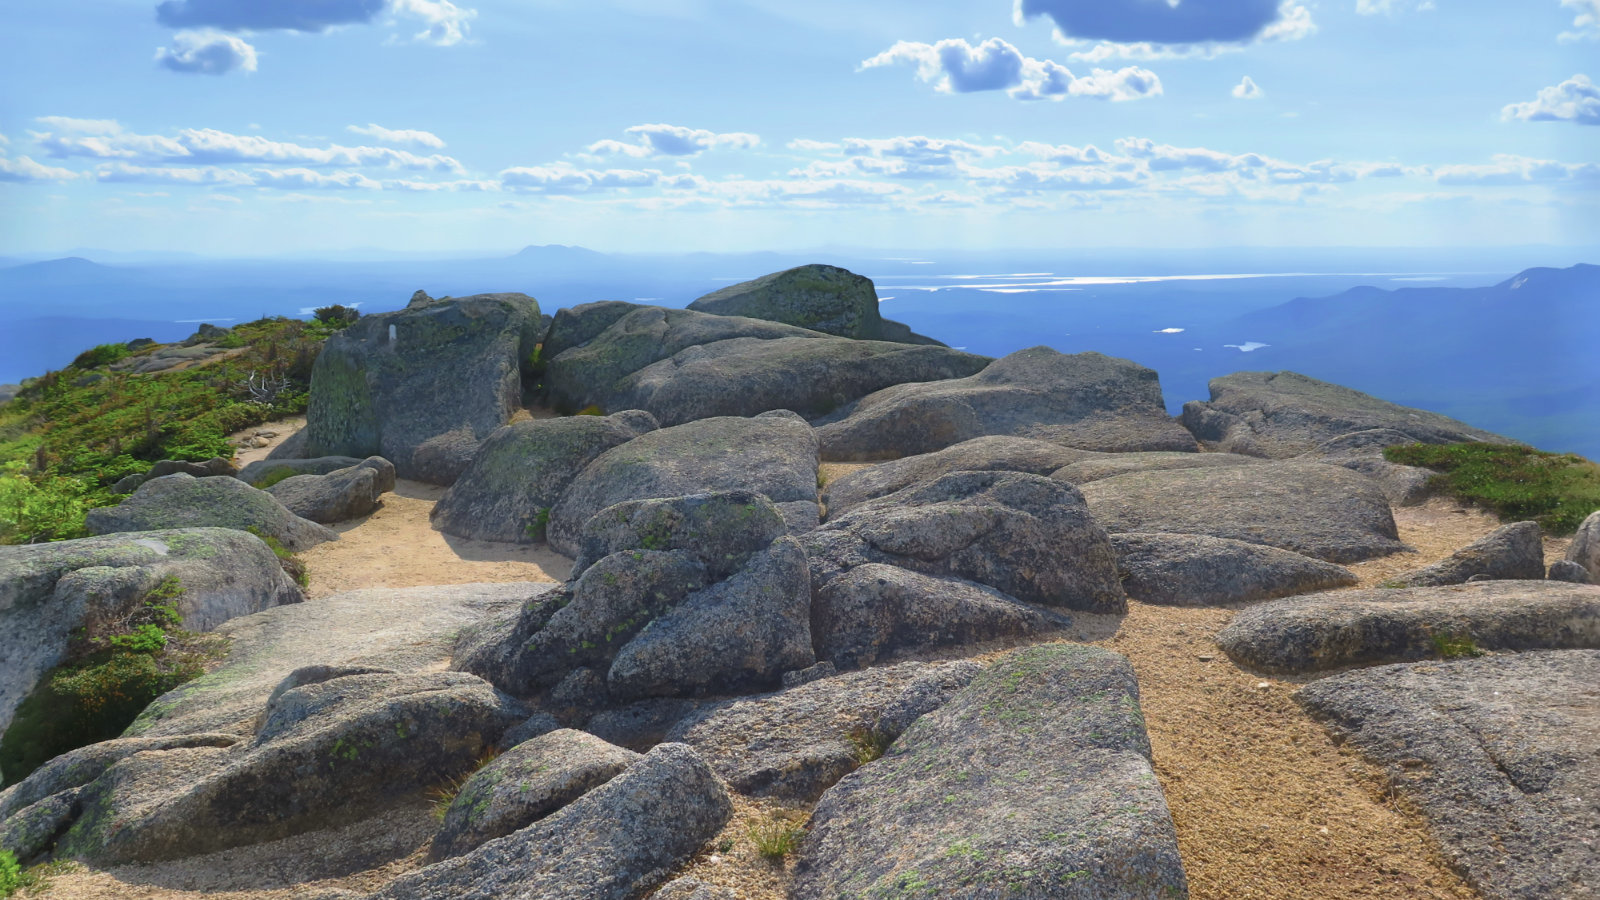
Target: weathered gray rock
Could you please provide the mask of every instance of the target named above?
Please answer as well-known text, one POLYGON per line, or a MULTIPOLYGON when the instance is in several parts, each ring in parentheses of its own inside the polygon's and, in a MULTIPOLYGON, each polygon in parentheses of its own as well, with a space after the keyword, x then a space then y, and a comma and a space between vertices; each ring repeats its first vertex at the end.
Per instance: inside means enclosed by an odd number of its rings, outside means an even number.
POLYGON ((412 455, 411 477, 427 483, 450 486, 463 474, 470 465, 482 443, 471 427, 463 426, 427 439, 418 444, 412 455))
POLYGON ((1114 554, 1107 536, 1091 516, 1076 488, 1041 476, 1010 472, 957 472, 861 504, 800 538, 811 561, 812 590, 818 596, 834 579, 856 567, 871 563, 893 565, 934 576, 951 576, 982 584, 1026 602, 1096 612, 1125 611, 1126 598, 1117 580, 1114 554))
POLYGON ((1383 456, 1383 450, 1388 447, 1418 442, 1411 435, 1388 428, 1377 428, 1345 434, 1327 441, 1295 458, 1307 461, 1322 462, 1347 468, 1372 478, 1394 505, 1416 505, 1431 496, 1434 473, 1427 469, 1388 462, 1383 456))
POLYGON ((574 478, 600 454, 657 427, 652 417, 642 412, 632 411, 608 417, 580 416, 519 422, 498 429, 482 444, 469 465, 431 511, 431 522, 446 534, 489 541, 529 543, 542 539, 552 510, 574 478))
POLYGON ((774 321, 848 338, 921 344, 939 344, 933 339, 914 334, 904 325, 882 320, 874 286, 871 280, 842 268, 827 265, 813 264, 793 268, 720 289, 689 303, 688 309, 711 314, 746 317, 774 321))
POLYGON ((1134 363, 1093 353, 1065 355, 1043 346, 1014 352, 970 377, 941 382, 897 385, 869 395, 825 419, 818 429, 824 457, 831 460, 877 460, 930 452, 982 435, 1004 435, 1042 439, 1086 450, 1107 451, 1196 450, 1194 438, 1166 414, 1156 373, 1134 363))
POLYGON ((147 482, 116 506, 90 510, 86 519, 86 529, 95 534, 190 528, 217 527, 244 530, 255 529, 259 534, 272 537, 289 550, 299 552, 326 541, 339 539, 337 533, 292 513, 270 494, 256 489, 235 478, 197 478, 184 474, 174 474, 147 482))
POLYGON ((118 481, 112 488, 113 493, 122 494, 131 493, 144 483, 151 479, 181 472, 197 477, 233 476, 237 471, 229 460, 217 457, 202 462, 194 462, 175 460, 163 460, 156 463, 146 473, 129 475, 118 481))
POLYGON ((1577 530, 1572 539, 1564 558, 1581 566, 1590 574, 1591 580, 1600 575, 1600 511, 1596 511, 1585 518, 1577 530))
POLYGON ((467 297, 413 304, 401 311, 365 316, 329 339, 315 363, 307 420, 307 456, 340 455, 363 457, 380 455, 394 463, 400 477, 437 480, 449 474, 439 460, 416 459, 420 447, 454 432, 450 445, 482 440, 509 420, 522 401, 521 382, 540 338, 537 301, 522 294, 482 294, 467 297))
POLYGON ((44 673, 63 660, 73 630, 82 626, 93 633, 141 608, 149 594, 172 578, 181 592, 172 600, 189 630, 210 631, 229 619, 304 600, 300 589, 286 576, 272 551, 258 537, 220 527, 121 534, 44 544, 0 547, 0 733, 9 725, 15 709, 44 673))
POLYGON ((1477 576, 1498 580, 1537 580, 1544 577, 1545 571, 1541 529, 1537 523, 1529 521, 1504 526, 1433 565, 1397 576, 1388 586, 1401 587, 1417 587, 1461 584, 1477 576))
POLYGON ((728 417, 711 418, 647 433, 596 457, 570 485, 551 515, 546 535, 551 548, 570 556, 578 554, 578 537, 591 516, 615 504, 633 500, 743 489, 764 494, 775 503, 804 502, 816 504, 818 459, 815 433, 804 422, 793 416, 765 415, 747 419, 728 417))
POLYGON ((587 521, 579 538, 579 549, 571 574, 576 578, 596 562, 613 554, 636 550, 668 551, 681 550, 689 552, 714 581, 726 578, 744 567, 752 556, 786 533, 786 525, 778 508, 763 495, 749 491, 730 491, 677 497, 629 501, 609 507, 587 521))
POLYGON ((739 895, 727 888, 712 885, 695 878, 678 878, 667 884, 651 896, 651 900, 740 900, 739 895))
POLYGON ((1341 467, 1294 461, 1241 466, 1134 473, 1096 481, 1081 487, 1095 520, 1111 533, 1141 532, 1206 535, 1277 547, 1335 563, 1355 562, 1403 550, 1387 498, 1372 481, 1341 467))
POLYGON ((0 384, 0 404, 6 403, 15 398, 22 389, 21 385, 13 384, 0 384))
POLYGON ((373 900, 411 900, 423 897, 536 897, 542 900, 636 900, 666 880, 669 873, 720 831, 732 814, 731 802, 709 767, 692 749, 680 744, 663 744, 611 780, 536 823, 464 854, 400 877, 373 896, 373 900))
POLYGON ((396 480, 394 466, 380 457, 372 457, 352 467, 336 470, 325 475, 308 474, 289 477, 265 490, 294 514, 312 521, 327 524, 342 522, 368 515, 380 506, 382 493, 393 488, 396 480))
MULTIPOLYGON (((266 460, 297 459, 306 459, 309 440, 309 433, 306 428, 301 427, 272 449, 266 456, 266 460)), ((244 479, 252 483, 251 479, 244 479)))
POLYGON ((265 724, 253 742, 220 749, 182 749, 133 755, 114 764, 84 790, 81 815, 61 841, 61 854, 102 864, 171 859, 252 844, 353 821, 395 799, 471 767, 482 750, 527 713, 479 679, 460 673, 346 675, 284 691, 267 710, 265 724))
POLYGON ((1184 405, 1182 424, 1210 448, 1233 453, 1283 459, 1311 451, 1326 441, 1354 432, 1384 429, 1400 432, 1421 443, 1447 443, 1465 441, 1514 442, 1439 414, 1393 404, 1357 391, 1290 372, 1241 372, 1211 380, 1209 402, 1190 401, 1184 405))
POLYGON ((782 537, 752 556, 748 563, 732 577, 691 594, 619 650, 606 679, 613 697, 627 698, 705 693, 709 691, 745 691, 776 686, 783 672, 815 663, 809 625, 810 591, 806 553, 792 537, 782 537))
POLYGON ((1032 607, 994 589, 958 578, 925 575, 891 565, 867 564, 853 568, 828 582, 813 598, 811 612, 813 641, 820 658, 846 668, 865 666, 903 652, 947 646, 963 646, 996 639, 1038 634, 1070 626, 1070 619, 1047 609, 1032 607))
POLYGON ((509 750, 521 744, 561 728, 559 721, 546 712, 537 712, 521 723, 507 730, 501 737, 497 748, 503 752, 509 750))
POLYGON ((652 412, 665 426, 718 415, 747 416, 774 409, 789 409, 808 417, 824 416, 870 393, 893 385, 967 377, 981 371, 991 359, 947 348, 839 338, 785 337, 770 339, 744 337, 691 346, 615 381, 613 390, 602 406, 607 409, 636 408, 652 412))
POLYGON ((1129 596, 1146 603, 1187 606, 1230 605, 1353 586, 1360 580, 1349 569, 1273 547, 1199 535, 1124 533, 1111 535, 1122 583, 1129 596))
POLYGON ((1106 650, 1075 645, 1045 645, 1018 651, 995 663, 940 708, 920 718, 892 744, 883 758, 860 768, 827 792, 814 811, 789 895, 797 900, 910 895, 938 896, 1162 898, 1186 896, 1186 884, 1171 819, 1151 766, 1135 676, 1127 659, 1106 650))
POLYGON ((665 739, 692 745, 735 790, 744 795, 810 803, 845 775, 882 751, 919 717, 939 707, 975 677, 982 667, 970 660, 939 664, 911 662, 816 680, 772 694, 719 702, 698 710, 674 726, 665 739))
POLYGON ((510 834, 558 810, 617 775, 641 757, 636 753, 610 744, 584 732, 561 729, 521 743, 473 774, 462 786, 446 812, 439 831, 429 850, 433 861, 464 854, 490 840, 510 834))
POLYGON ((1394 791, 1419 809, 1448 860, 1484 897, 1496 900, 1592 899, 1600 887, 1600 845, 1593 834, 1600 819, 1600 708, 1593 700, 1600 681, 1600 652, 1576 650, 1517 654, 1443 663, 1415 663, 1355 671, 1320 680, 1301 689, 1295 697, 1342 741, 1385 769, 1394 791))
POLYGON ((1551 564, 1547 572, 1546 579, 1554 581, 1561 581, 1578 584, 1592 583, 1590 573, 1583 566, 1569 560, 1559 560, 1551 564))
POLYGON ((286 471, 294 475, 322 475, 360 464, 364 460, 343 456, 330 456, 311 459, 285 458, 274 458, 270 456, 266 459, 260 460, 247 464, 237 475, 238 479, 252 486, 257 486, 275 476, 286 477, 291 476, 278 476, 279 472, 286 471))
POLYGON ((1267 672, 1307 672, 1357 665, 1373 665, 1488 650, 1600 649, 1600 587, 1547 581, 1488 581, 1452 586, 1364 590, 1317 594, 1267 602, 1241 611, 1216 639, 1220 647, 1239 664, 1267 672))
POLYGON ((56 837, 69 826, 75 816, 82 792, 80 787, 52 795, 22 810, 0 823, 0 851, 9 852, 14 861, 25 862, 48 850, 56 837))
POLYGON ((1226 453, 1192 453, 1165 451, 1109 454, 1095 456, 1072 463, 1050 474, 1053 479, 1080 486, 1097 481, 1130 473, 1190 469, 1231 467, 1258 463, 1256 458, 1226 453))
POLYGON ((681 721, 701 707, 703 702, 684 698, 649 698, 599 712, 590 718, 583 726, 583 730, 610 743, 640 752, 646 752, 651 748, 667 740, 668 733, 681 721))
POLYGON ((884 462, 847 474, 829 483, 822 493, 822 500, 830 516, 835 517, 863 502, 892 493, 914 484, 929 481, 954 471, 1015 471, 1045 476, 1094 454, 1042 440, 1004 436, 984 436, 961 442, 941 450, 884 462))
POLYGON ((562 412, 576 412, 594 404, 604 412, 616 412, 614 397, 622 380, 657 361, 667 359, 690 347, 738 338, 773 339, 791 337, 827 340, 828 335, 797 327, 742 317, 714 315, 692 311, 639 305, 622 311, 619 307, 591 304, 558 313, 550 331, 555 344, 548 343, 541 357, 546 361, 544 383, 551 406, 562 412), (592 329, 603 322, 607 325, 591 337, 592 329), (610 318, 620 310, 623 315, 610 318))
POLYGON ((541 358, 547 362, 569 349, 587 344, 592 341, 617 321, 632 312, 646 307, 637 304, 619 301, 598 301, 560 309, 556 312, 548 326, 541 350, 541 358))

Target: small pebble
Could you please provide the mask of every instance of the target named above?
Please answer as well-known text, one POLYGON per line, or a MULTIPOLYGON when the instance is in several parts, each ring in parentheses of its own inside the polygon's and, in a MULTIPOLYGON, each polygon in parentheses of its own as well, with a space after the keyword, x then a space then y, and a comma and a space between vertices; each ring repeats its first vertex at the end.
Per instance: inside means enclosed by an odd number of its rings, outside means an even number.
POLYGON ((1201 662, 1209 662, 1214 661, 1215 657, 1212 655, 1200 655, 1196 658, 1201 662))
POLYGON ((1256 686, 1257 689, 1266 689, 1270 688, 1270 684, 1267 682, 1259 682, 1256 686))

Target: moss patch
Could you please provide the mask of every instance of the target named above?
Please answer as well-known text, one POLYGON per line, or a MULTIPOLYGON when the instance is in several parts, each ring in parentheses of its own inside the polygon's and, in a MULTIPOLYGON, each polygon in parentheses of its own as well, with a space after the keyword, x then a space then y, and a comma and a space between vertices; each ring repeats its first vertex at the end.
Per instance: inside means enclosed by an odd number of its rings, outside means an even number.
POLYGON ((1600 466, 1574 454, 1555 454, 1523 447, 1474 442, 1438 445, 1416 444, 1386 448, 1383 455, 1391 462, 1437 470, 1430 486, 1462 500, 1488 509, 1503 519, 1517 521, 1534 520, 1552 534, 1571 534, 1587 515, 1600 508, 1600 466))

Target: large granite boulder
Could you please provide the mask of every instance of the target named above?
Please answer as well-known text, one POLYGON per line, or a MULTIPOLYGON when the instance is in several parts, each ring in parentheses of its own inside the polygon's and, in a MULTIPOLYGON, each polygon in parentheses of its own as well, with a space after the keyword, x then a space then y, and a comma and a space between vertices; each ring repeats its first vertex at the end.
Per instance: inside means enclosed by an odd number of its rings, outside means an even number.
POLYGON ((1416 587, 1460 584, 1472 580, 1536 580, 1546 577, 1541 527, 1535 522, 1528 521, 1506 525, 1435 564, 1400 575, 1385 585, 1397 587, 1416 587))
POLYGON ((1586 517, 1580 525, 1572 539, 1564 559, 1583 567, 1593 584, 1600 576, 1600 510, 1586 517))
POLYGON ((1504 437, 1477 429, 1445 416, 1384 401, 1361 392, 1291 372, 1241 372, 1211 380, 1209 402, 1191 401, 1184 405, 1182 423, 1210 449, 1282 460, 1312 451, 1325 442, 1352 433, 1380 428, 1403 433, 1414 443, 1446 443, 1468 441, 1513 443, 1504 437))
POLYGON ((1133 363, 1092 352, 1066 355, 1042 346, 1014 352, 970 377, 939 382, 899 385, 872 393, 821 421, 819 432, 824 457, 831 460, 877 460, 930 452, 983 435, 1004 435, 1042 439, 1081 449, 1099 451, 1196 450, 1194 438, 1166 414, 1156 372, 1133 363))
POLYGON ((578 552, 578 538, 589 518, 607 507, 632 500, 734 490, 753 490, 780 504, 795 504, 784 511, 815 523, 817 512, 817 442, 811 427, 793 414, 773 413, 750 418, 718 417, 649 432, 599 455, 572 481, 550 514, 546 538, 552 548, 571 557, 578 552))
POLYGON ((1371 480, 1341 467, 1291 461, 1227 467, 1131 473, 1088 483, 1080 488, 1096 521, 1109 532, 1197 534, 1272 546, 1331 562, 1347 564, 1403 550, 1387 498, 1371 480))
POLYGON ((896 566, 929 575, 954 577, 985 585, 1024 602, 1095 612, 1122 612, 1127 600, 1118 582, 1114 554, 1106 533, 1095 523, 1076 488, 1038 475, 1009 472, 957 472, 861 504, 800 538, 811 560, 813 592, 819 595, 834 580, 860 565, 877 564, 896 566))
POLYGON ((508 292, 434 301, 420 293, 406 309, 363 317, 328 340, 313 369, 304 456, 340 455, 362 457, 380 455, 393 462, 402 478, 440 477, 435 468, 417 465, 416 451, 430 440, 462 429, 479 441, 507 422, 522 403, 522 377, 531 370, 533 353, 540 338, 538 304, 533 298, 508 292))
POLYGON ((1226 453, 1190 453, 1165 451, 1097 455, 1077 461, 1051 473, 1052 478, 1079 486, 1117 476, 1140 472, 1163 471, 1185 469, 1222 468, 1253 464, 1260 461, 1256 458, 1226 453))
POLYGON ((311 474, 291 476, 267 488, 268 492, 292 513, 308 520, 325 524, 343 522, 370 514, 380 506, 382 493, 393 490, 396 482, 396 473, 392 464, 380 457, 371 457, 353 466, 335 470, 325 475, 311 474))
POLYGON ((1201 535, 1122 533, 1111 535, 1123 587, 1131 598, 1153 604, 1188 606, 1230 605, 1353 586, 1360 580, 1344 567, 1273 547, 1201 535))
POLYGON ((746 337, 692 346, 615 381, 611 395, 601 405, 606 409, 639 408, 656 415, 665 426, 721 414, 745 416, 775 409, 789 409, 808 417, 824 416, 870 393, 893 385, 967 377, 980 371, 991 362, 990 358, 942 347, 834 338, 783 337, 772 339, 746 337))
POLYGON ((357 820, 396 799, 471 768, 481 751, 527 713, 479 679, 460 672, 413 674, 382 673, 338 676, 308 683, 303 679, 271 699, 254 740, 222 748, 192 748, 137 754, 115 763, 86 788, 79 802, 83 812, 62 839, 58 853, 100 864, 143 862, 182 857, 253 844, 357 820))
POLYGON ((517 745, 474 773, 461 787, 447 809, 429 853, 433 861, 469 852, 487 841, 510 834, 550 814, 619 774, 641 756, 580 731, 559 729, 517 745))
POLYGON ((592 304, 558 312, 541 357, 546 366, 543 382, 551 406, 568 414, 594 405, 607 412, 618 409, 614 396, 627 376, 691 347, 738 338, 776 339, 793 337, 827 341, 829 336, 802 328, 762 320, 650 306, 630 306, 625 311, 618 306, 592 304), (595 333, 594 326, 606 325, 595 333))
POLYGON ((1390 428, 1374 428, 1342 435, 1324 442, 1311 450, 1293 458, 1342 466, 1372 478, 1394 505, 1415 505, 1427 499, 1432 493, 1432 483, 1436 473, 1424 468, 1393 463, 1384 458, 1383 452, 1387 447, 1417 443, 1410 435, 1390 428))
POLYGON ((667 740, 692 745, 730 786, 745 796, 774 798, 789 802, 811 803, 847 773, 870 761, 921 716, 939 707, 974 678, 982 667, 970 660, 936 664, 913 662, 819 679, 771 694, 711 703, 680 720, 666 735, 667 740))
POLYGON ((1154 774, 1132 666, 1120 654, 1080 645, 1045 645, 1020 650, 996 662, 937 710, 921 717, 876 760, 853 772, 824 794, 814 811, 789 895, 797 900, 909 896, 1169 898, 1185 896, 1187 888, 1171 818, 1154 774))
POLYGON ((112 535, 44 544, 0 547, 0 733, 9 725, 15 709, 44 673, 63 661, 72 633, 80 627, 95 635, 139 609, 157 588, 175 578, 179 591, 172 599, 186 629, 207 632, 233 618, 304 600, 299 588, 283 571, 275 555, 260 539, 243 532, 218 527, 112 535))
POLYGON ((681 744, 662 744, 614 778, 538 822, 458 856, 402 876, 372 896, 372 900, 410 900, 427 897, 536 897, 542 900, 637 900, 668 879, 669 874, 720 832, 733 813, 731 801, 709 766, 690 748, 681 744))
POLYGON ((841 668, 865 667, 898 654, 949 646, 967 646, 993 640, 1041 634, 1070 626, 1068 617, 1048 609, 1031 606, 988 586, 959 578, 928 575, 891 565, 869 563, 855 567, 829 581, 813 595, 811 612, 813 642, 819 657, 841 668))
POLYGON ((174 474, 149 481, 116 506, 90 510, 86 518, 86 529, 95 534, 215 527, 249 530, 274 539, 291 551, 298 552, 326 541, 337 540, 339 535, 324 526, 295 515, 269 493, 254 488, 235 478, 196 478, 186 474, 174 474))
POLYGON ((821 495, 829 516, 835 517, 863 502, 893 493, 914 484, 933 480, 954 471, 1012 471, 1040 475, 1048 475, 1080 460, 1097 455, 1087 451, 1075 450, 1049 441, 1005 436, 984 436, 961 442, 941 450, 884 462, 849 473, 830 482, 821 495))
POLYGON ((727 316, 739 316, 773 321, 858 340, 889 341, 918 344, 939 344, 932 339, 912 333, 907 326, 882 319, 874 286, 871 280, 842 268, 811 263, 726 287, 701 297, 688 305, 689 310, 727 316))
POLYGON ((1441 663, 1413 663, 1354 671, 1319 680, 1301 689, 1295 698, 1330 729, 1336 737, 1385 770, 1392 790, 1419 810, 1447 859, 1483 897, 1495 900, 1572 900, 1594 897, 1600 889, 1600 842, 1595 841, 1595 826, 1600 820, 1600 705, 1593 699, 1600 680, 1600 653, 1593 649, 1513 654, 1441 663))
POLYGON ((542 540, 553 509, 575 477, 600 454, 657 428, 654 418, 637 410, 607 417, 579 416, 518 422, 498 429, 481 445, 471 463, 432 509, 431 520, 440 531, 461 537, 500 542, 529 543, 542 540))
POLYGON ((360 464, 364 460, 345 456, 328 456, 311 459, 289 458, 267 458, 250 463, 238 472, 237 478, 254 487, 260 487, 262 483, 299 475, 323 475, 360 464))
POLYGON ((1519 651, 1557 649, 1600 649, 1600 587, 1552 581, 1489 581, 1450 586, 1348 591, 1308 595, 1266 602, 1240 612, 1217 637, 1218 645, 1238 664, 1262 671, 1294 673, 1440 657, 1475 655, 1484 651, 1519 651))
POLYGON ((810 590, 806 556, 770 500, 752 492, 735 492, 633 502, 612 507, 591 518, 581 541, 583 551, 574 580, 550 596, 465 634, 453 664, 521 695, 552 686, 557 705, 595 708, 646 697, 692 695, 714 690, 750 690, 775 686, 783 672, 812 665, 814 658, 809 624, 810 590))
POLYGON ((231 461, 218 456, 202 462, 196 462, 177 460, 162 460, 155 463, 147 472, 129 475, 117 481, 111 491, 117 494, 129 494, 150 479, 178 473, 188 474, 197 477, 215 477, 236 475, 237 471, 231 461))

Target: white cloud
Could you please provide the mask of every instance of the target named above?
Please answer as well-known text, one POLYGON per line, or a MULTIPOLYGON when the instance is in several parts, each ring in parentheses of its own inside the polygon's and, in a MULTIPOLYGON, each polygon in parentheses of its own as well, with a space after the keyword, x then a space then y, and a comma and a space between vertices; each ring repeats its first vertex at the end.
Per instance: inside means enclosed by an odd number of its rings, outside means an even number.
POLYGON ((1153 72, 1132 66, 1116 71, 1096 69, 1088 77, 1079 77, 1057 62, 1026 57, 1016 47, 999 38, 991 38, 975 46, 962 39, 946 39, 934 44, 902 41, 860 64, 859 70, 901 64, 915 65, 918 78, 946 94, 1002 90, 1018 100, 1062 99, 1071 96, 1122 101, 1162 94, 1161 82, 1153 72))
POLYGON ((238 135, 214 129, 181 129, 176 137, 142 135, 126 131, 115 120, 87 120, 62 117, 42 117, 36 120, 52 131, 31 134, 51 155, 60 158, 78 157, 137 160, 149 162, 220 163, 245 162, 310 166, 382 167, 459 172, 463 166, 453 158, 437 154, 422 157, 407 151, 384 147, 330 145, 326 147, 309 147, 292 143, 275 141, 256 135, 238 135))
POLYGON ((355 172, 336 172, 326 173, 304 168, 285 169, 257 169, 252 173, 257 186, 296 189, 341 190, 347 189, 378 190, 383 187, 379 182, 355 172))
POLYGON ((1361 15, 1371 16, 1380 14, 1387 15, 1409 8, 1419 11, 1431 11, 1435 9, 1434 0, 1420 0, 1414 3, 1409 0, 1356 0, 1356 12, 1361 15))
POLYGON ((382 143, 423 147, 430 149, 439 149, 445 147, 445 142, 431 132, 418 130, 400 130, 390 129, 374 124, 364 126, 352 125, 346 127, 349 132, 370 137, 382 143))
POLYGON ((550 165, 508 168, 500 173, 501 183, 508 189, 551 194, 581 194, 623 188, 638 188, 654 186, 662 179, 662 173, 656 170, 597 169, 581 169, 565 162, 557 162, 550 165))
POLYGON ((478 15, 475 10, 459 7, 449 0, 164 0, 156 8, 158 22, 171 28, 209 28, 232 32, 283 30, 315 33, 345 25, 374 23, 386 13, 419 20, 425 27, 414 39, 440 45, 458 44, 465 39, 469 22, 478 15))
POLYGON ((1569 121, 1585 125, 1600 125, 1600 88, 1585 75, 1577 74, 1557 85, 1540 89, 1535 100, 1510 104, 1503 108, 1501 114, 1503 120, 1542 121, 1569 121))
POLYGON ((1486 165, 1450 165, 1435 167, 1432 171, 1437 183, 1449 185, 1507 186, 1534 183, 1575 183, 1600 185, 1600 164, 1592 163, 1571 164, 1506 154, 1492 156, 1493 163, 1486 165))
POLYGON ((1600 0, 1561 0, 1562 7, 1574 10, 1575 16, 1571 30, 1558 34, 1558 39, 1563 42, 1600 39, 1600 0))
POLYGON ((836 152, 840 150, 840 145, 836 143, 818 141, 807 139, 797 139, 791 141, 786 145, 788 149, 813 152, 836 152))
POLYGON ((94 177, 99 181, 117 183, 165 183, 189 185, 224 185, 247 186, 254 185, 255 181, 249 174, 235 170, 212 166, 196 167, 160 167, 140 166, 119 162, 100 165, 94 171, 94 177))
POLYGON ((178 73, 220 75, 233 71, 255 72, 257 68, 257 53, 253 46, 241 38, 209 31, 182 31, 173 36, 171 47, 157 49, 155 61, 163 67, 178 73))
POLYGON ((1232 96, 1239 99, 1252 100, 1262 99, 1264 92, 1247 74, 1239 84, 1233 87, 1231 91, 1232 96))
POLYGON ((407 180, 390 180, 382 182, 383 189, 413 192, 490 192, 500 190, 500 183, 496 181, 463 179, 454 181, 438 182, 426 182, 407 180))
POLYGON ((460 8, 448 0, 392 0, 392 7, 395 12, 421 20, 425 26, 424 30, 414 35, 414 40, 430 43, 440 46, 450 46, 462 42, 466 37, 469 22, 477 16, 476 10, 460 8))
POLYGON ((20 156, 13 160, 0 154, 0 182, 13 182, 26 183, 46 181, 64 181, 78 178, 78 173, 66 169, 47 166, 37 163, 27 156, 20 156))
POLYGON ((643 124, 626 129, 626 133, 634 137, 636 142, 629 143, 608 139, 595 142, 586 148, 588 154, 597 156, 612 155, 623 155, 635 158, 658 156, 692 157, 712 149, 751 149, 761 144, 758 135, 740 132, 721 133, 666 124, 643 124))

